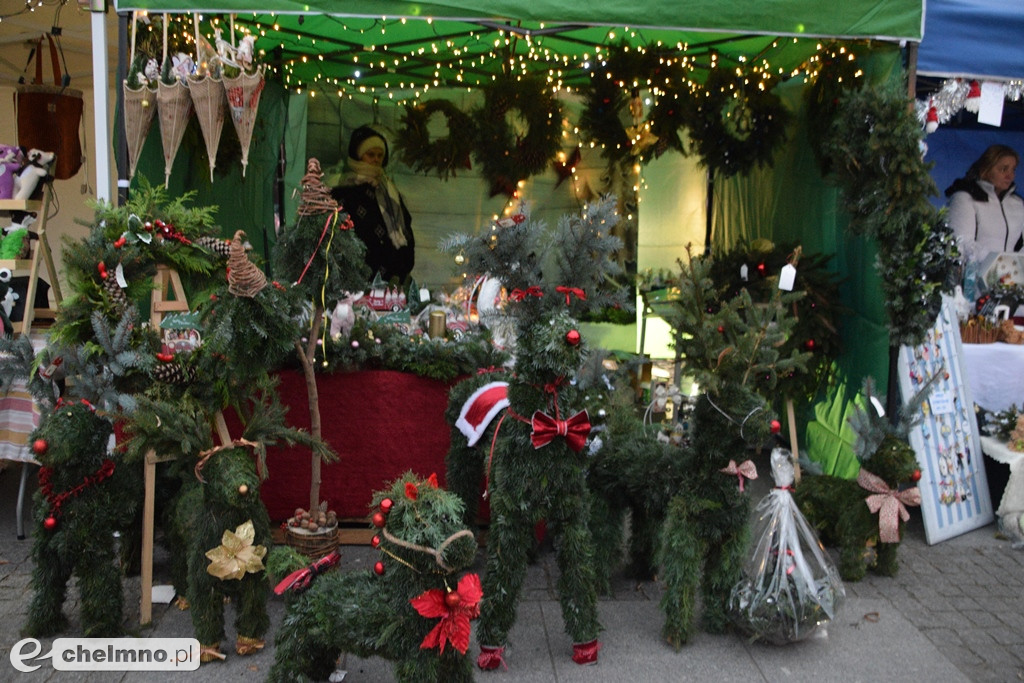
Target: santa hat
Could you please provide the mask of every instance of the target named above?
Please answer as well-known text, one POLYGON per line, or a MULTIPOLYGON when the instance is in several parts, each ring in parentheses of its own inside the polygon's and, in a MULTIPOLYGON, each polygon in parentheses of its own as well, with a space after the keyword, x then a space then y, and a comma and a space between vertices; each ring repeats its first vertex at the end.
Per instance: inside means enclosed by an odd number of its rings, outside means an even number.
POLYGON ((925 130, 928 135, 936 131, 939 126, 939 121, 937 111, 933 101, 929 100, 929 107, 926 114, 925 130))
POLYGON ((975 80, 971 80, 969 86, 969 90, 964 103, 964 108, 968 111, 974 113, 978 113, 980 109, 981 95, 981 91, 979 82, 975 80))
POLYGON ((474 446, 486 430, 490 423, 498 413, 509 405, 507 396, 508 382, 490 382, 478 389, 465 401, 455 425, 468 439, 467 446, 474 446))

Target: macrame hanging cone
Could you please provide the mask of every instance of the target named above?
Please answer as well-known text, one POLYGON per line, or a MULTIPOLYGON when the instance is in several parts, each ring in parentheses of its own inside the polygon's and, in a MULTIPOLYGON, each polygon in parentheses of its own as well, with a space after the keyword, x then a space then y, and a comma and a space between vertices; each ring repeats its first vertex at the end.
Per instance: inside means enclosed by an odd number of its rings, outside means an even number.
POLYGON ((192 101, 187 86, 178 81, 171 85, 166 84, 161 80, 158 84, 157 98, 161 135, 165 165, 165 189, 168 185, 173 163, 192 111, 192 101))
POLYGON ((209 160, 210 178, 212 183, 216 159, 225 117, 225 93, 222 81, 208 75, 197 79, 190 78, 189 90, 203 136, 209 160))
POLYGON ((247 257, 243 242, 245 235, 244 231, 238 230, 235 234, 230 247, 230 252, 227 263, 228 271, 228 289, 230 293, 236 296, 252 298, 267 285, 266 275, 247 257))
POLYGON ((123 84, 125 132, 130 169, 129 178, 134 177, 140 153, 151 127, 152 120, 157 108, 157 101, 155 93, 145 86, 135 89, 130 88, 125 80, 123 84))
POLYGON ((255 73, 243 73, 236 78, 223 78, 223 85, 226 92, 232 120, 240 143, 242 154, 242 174, 244 178, 248 160, 248 155, 260 98, 264 85, 263 67, 259 67, 255 73))
POLYGON ((307 171, 301 181, 301 201, 296 212, 300 216, 306 216, 331 212, 337 210, 337 203, 321 180, 323 175, 319 161, 315 158, 310 158, 307 163, 307 171))

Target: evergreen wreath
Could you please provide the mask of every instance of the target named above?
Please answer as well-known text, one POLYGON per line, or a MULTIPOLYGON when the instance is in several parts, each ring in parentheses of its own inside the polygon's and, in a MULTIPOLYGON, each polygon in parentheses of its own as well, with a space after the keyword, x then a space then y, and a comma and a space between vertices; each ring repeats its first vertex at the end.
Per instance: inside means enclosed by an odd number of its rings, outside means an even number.
POLYGON ((481 164, 481 173, 490 185, 490 197, 502 193, 511 196, 514 192, 518 181, 544 171, 560 149, 561 117, 557 102, 545 88, 542 82, 533 79, 504 77, 497 80, 487 89, 482 107, 474 111, 474 118, 477 122, 474 153, 481 164), (517 110, 528 125, 528 131, 521 137, 516 134, 505 117, 511 110, 517 110))
POLYGON ((457 167, 469 168, 469 161, 473 146, 473 132, 475 125, 471 117, 463 112, 449 100, 437 99, 408 106, 402 120, 403 127, 398 134, 396 146, 401 152, 401 161, 415 170, 426 173, 436 172, 439 178, 447 180, 450 175, 454 175, 457 167), (448 135, 436 140, 431 140, 427 125, 433 115, 439 112, 447 119, 448 135))
POLYGON ((698 93, 694 107, 690 109, 687 125, 697 153, 710 172, 726 177, 750 171, 756 165, 769 165, 776 148, 786 137, 786 125, 789 117, 780 100, 774 93, 744 83, 751 77, 723 67, 711 69, 702 94, 698 93))

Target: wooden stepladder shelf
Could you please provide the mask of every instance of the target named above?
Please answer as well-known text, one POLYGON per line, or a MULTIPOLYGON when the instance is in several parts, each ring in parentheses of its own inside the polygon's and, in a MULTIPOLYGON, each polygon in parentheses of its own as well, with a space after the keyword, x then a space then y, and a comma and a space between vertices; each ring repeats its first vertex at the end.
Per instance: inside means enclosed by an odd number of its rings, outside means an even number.
POLYGON ((18 200, 8 199, 0 200, 0 212, 10 212, 19 211, 35 213, 39 216, 31 228, 37 235, 36 243, 32 248, 32 255, 30 259, 0 259, 0 268, 9 268, 12 272, 28 270, 29 276, 21 325, 21 333, 28 336, 35 316, 44 316, 52 320, 55 314, 54 308, 36 308, 34 304, 39 280, 41 262, 45 267, 50 280, 50 285, 55 303, 59 305, 63 298, 46 231, 47 216, 52 196, 52 186, 48 183, 43 186, 43 200, 18 200))

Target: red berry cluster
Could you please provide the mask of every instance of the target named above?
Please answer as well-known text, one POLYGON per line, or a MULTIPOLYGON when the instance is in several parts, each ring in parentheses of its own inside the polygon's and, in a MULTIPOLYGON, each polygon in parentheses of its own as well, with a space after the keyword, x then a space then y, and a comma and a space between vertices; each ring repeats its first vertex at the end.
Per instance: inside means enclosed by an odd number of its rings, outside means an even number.
MULTIPOLYGON (((375 528, 381 529, 385 526, 387 517, 393 506, 393 501, 389 498, 383 498, 380 503, 378 511, 371 516, 371 521, 375 528)), ((385 571, 385 567, 383 561, 379 561, 375 563, 373 570, 378 576, 383 575, 385 571)), ((374 535, 371 541, 371 547, 376 548, 380 547, 381 540, 378 535, 374 535)))
POLYGON ((167 223, 159 219, 155 219, 152 224, 161 236, 166 239, 172 239, 186 245, 193 244, 182 232, 177 230, 173 224, 167 223))

